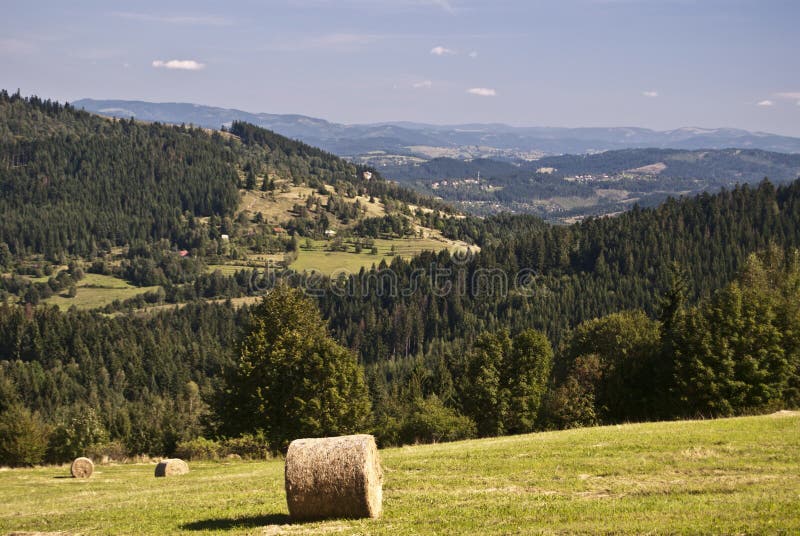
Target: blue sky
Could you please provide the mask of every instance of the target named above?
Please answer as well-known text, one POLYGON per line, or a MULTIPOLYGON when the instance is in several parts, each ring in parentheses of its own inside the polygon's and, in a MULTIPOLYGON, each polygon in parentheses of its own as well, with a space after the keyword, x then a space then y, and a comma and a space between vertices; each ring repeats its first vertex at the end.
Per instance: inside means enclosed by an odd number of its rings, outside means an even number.
POLYGON ((346 123, 403 120, 439 123, 502 122, 517 125, 562 126, 641 126, 665 130, 682 126, 735 127, 800 136, 800 2, 793 0, 402 0, 148 1, 16 2, 5 5, 0 23, 0 87, 65 100, 87 97, 192 102, 262 112, 304 114, 346 123))

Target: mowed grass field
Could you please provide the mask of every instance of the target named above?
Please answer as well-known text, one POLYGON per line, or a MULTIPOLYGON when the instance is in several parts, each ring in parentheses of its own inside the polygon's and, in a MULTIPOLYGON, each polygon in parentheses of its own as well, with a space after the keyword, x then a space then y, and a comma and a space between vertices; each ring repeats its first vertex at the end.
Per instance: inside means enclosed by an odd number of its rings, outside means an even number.
MULTIPOLYGON (((371 248, 364 248, 360 253, 356 253, 352 239, 345 240, 347 251, 328 251, 331 241, 325 240, 312 240, 310 249, 302 238, 297 258, 288 266, 298 272, 316 272, 327 275, 358 273, 361 268, 369 269, 373 264, 377 266, 383 260, 389 265, 395 255, 407 259, 426 251, 437 252, 447 248, 451 251, 468 249, 466 244, 438 237, 390 239, 375 239, 374 243, 378 250, 376 254, 371 253, 371 248)), ((251 255, 246 263, 211 264, 207 268, 208 272, 220 271, 224 276, 233 275, 240 270, 251 270, 255 268, 263 271, 267 265, 275 266, 283 261, 284 255, 251 255)), ((473 251, 478 249, 473 246, 473 251)))
POLYGON ((452 443, 381 450, 384 472, 384 516, 378 520, 338 520, 291 524, 285 502, 282 461, 191 463, 188 476, 154 479, 152 464, 99 466, 90 481, 70 479, 68 466, 0 471, 0 532, 17 531, 65 532, 75 534, 423 534, 571 534, 576 533, 657 534, 800 534, 800 414, 796 412, 770 416, 602 427, 452 443))
POLYGON ((72 298, 66 297, 66 290, 62 291, 48 299, 41 302, 50 305, 56 305, 64 311, 74 305, 80 309, 91 309, 103 307, 117 300, 122 301, 158 289, 158 286, 142 287, 137 287, 123 280, 110 276, 88 273, 76 285, 76 295, 72 298))
POLYGON ((353 245, 346 242, 349 251, 326 251, 330 242, 324 241, 312 241, 312 247, 308 249, 302 240, 297 259, 290 264, 291 268, 299 272, 306 271, 314 271, 328 275, 342 273, 358 273, 362 267, 369 269, 373 264, 377 266, 383 259, 389 265, 395 255, 407 259, 424 251, 432 251, 436 252, 446 249, 457 249, 463 247, 447 241, 434 238, 405 238, 392 240, 386 239, 375 239, 374 243, 378 250, 377 254, 372 254, 369 248, 365 248, 359 253, 355 253, 353 245))

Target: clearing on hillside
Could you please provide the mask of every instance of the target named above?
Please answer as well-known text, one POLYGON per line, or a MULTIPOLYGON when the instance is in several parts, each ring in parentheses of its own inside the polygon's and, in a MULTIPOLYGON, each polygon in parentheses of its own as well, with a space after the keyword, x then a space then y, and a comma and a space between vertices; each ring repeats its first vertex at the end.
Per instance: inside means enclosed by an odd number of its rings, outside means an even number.
POLYGON ((94 309, 103 307, 112 303, 116 300, 123 301, 139 295, 159 290, 159 286, 138 287, 116 277, 98 274, 89 273, 76 284, 76 295, 71 298, 67 296, 67 291, 63 291, 42 302, 51 305, 56 305, 64 311, 74 305, 79 309, 94 309))

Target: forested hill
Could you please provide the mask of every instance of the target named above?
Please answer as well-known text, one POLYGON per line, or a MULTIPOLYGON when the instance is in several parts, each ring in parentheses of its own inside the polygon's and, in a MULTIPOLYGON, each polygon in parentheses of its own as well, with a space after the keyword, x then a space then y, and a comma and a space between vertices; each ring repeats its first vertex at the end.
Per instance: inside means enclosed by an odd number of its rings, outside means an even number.
POLYGON ((0 242, 6 242, 14 254, 43 253, 50 255, 66 250, 85 256, 102 247, 125 245, 137 240, 166 238, 184 244, 191 240, 189 216, 231 215, 238 202, 237 177, 234 155, 220 136, 213 137, 199 130, 142 125, 127 121, 109 121, 53 102, 19 98, 2 93, 0 97, 0 123, 3 127, 0 139, 0 207, 3 217, 0 227, 0 242))
POLYGON ((362 194, 426 204, 427 199, 382 180, 377 172, 365 181, 363 169, 318 149, 250 125, 234 123, 229 133, 104 118, 54 102, 0 91, 0 105, 0 240, 20 259, 35 252, 56 260, 66 253, 89 258, 117 246, 127 246, 137 241, 153 242, 164 238, 176 248, 202 248, 220 233, 220 222, 233 216, 240 201, 240 190, 274 188, 283 184, 320 188, 327 183, 344 195, 362 194))
MULTIPOLYGON (((385 445, 517 433, 546 428, 697 415, 730 415, 800 404, 800 181, 776 186, 770 181, 670 200, 654 208, 636 208, 615 217, 589 218, 573 225, 552 225, 535 216, 456 217, 437 210, 434 203, 314 148, 241 122, 220 133, 99 118, 61 105, 2 93, 0 273, 0 438, 38 436, 38 458, 61 462, 87 452, 88 446, 129 454, 170 455, 200 439, 236 435, 232 444, 260 450, 264 435, 259 408, 266 408, 294 435, 296 422, 310 423, 316 436, 369 430, 385 445), (284 403, 262 402, 243 391, 231 399, 232 387, 289 395, 303 418, 287 417, 284 403), (346 413, 356 406, 358 428, 329 426, 329 409, 346 413), (250 353, 242 336, 290 345, 250 353), (329 376, 327 357, 347 364, 344 375, 329 376), (294 382, 261 361, 265 355, 277 358, 294 382), (282 289, 254 308, 252 303, 278 283, 282 289), (266 390, 251 370, 281 387, 266 390), (276 206, 284 228, 267 221, 276 206), (412 243, 418 248, 401 255, 395 249, 412 243), (336 270, 341 262, 353 262, 349 271, 336 270), (277 271, 267 261, 276 257, 282 262, 277 271)), ((37 463, 9 457, 0 440, 0 463, 37 463)), ((290 437, 271 438, 273 450, 290 437)))
MULTIPOLYGON (((421 291, 411 295, 382 296, 371 293, 343 298, 329 294, 322 305, 340 336, 359 351, 366 361, 381 361, 391 357, 430 352, 439 347, 434 341, 468 341, 483 330, 536 328, 545 331, 556 343, 572 325, 624 309, 642 309, 653 317, 659 314, 662 296, 678 273, 685 274, 687 299, 691 301, 708 296, 731 281, 744 264, 748 254, 766 250, 772 242, 782 249, 800 247, 800 181, 777 187, 766 181, 754 187, 745 185, 713 195, 707 193, 693 198, 673 199, 654 209, 635 209, 615 217, 592 218, 571 226, 551 225, 532 215, 498 215, 482 219, 471 217, 446 222, 445 235, 474 242, 483 248, 470 263, 459 259, 425 256, 407 263, 393 263, 392 269, 401 274, 401 281, 411 280, 413 272, 425 272, 415 283, 424 289, 450 285, 457 290, 437 299, 421 291), (450 284, 432 272, 432 263, 451 274, 450 284), (499 276, 489 288, 482 286, 487 276, 499 276)), ((354 289, 362 288, 373 275, 355 276, 354 289)))
MULTIPOLYGON (((336 338, 354 351, 368 367, 373 430, 385 444, 471 436, 499 434, 551 426, 566 426, 691 414, 733 414, 800 398, 800 365, 796 350, 798 258, 792 257, 784 269, 779 251, 800 247, 800 181, 777 188, 766 182, 758 186, 671 202, 657 209, 635 210, 619 217, 594 219, 572 226, 551 226, 529 215, 452 220, 444 233, 472 238, 484 247, 475 258, 454 258, 446 253, 425 254, 408 262, 400 259, 344 280, 351 292, 326 292, 317 300, 336 338), (546 387, 537 379, 538 394, 522 425, 505 408, 504 383, 516 378, 515 348, 530 344, 529 327, 547 332, 550 343, 537 337, 536 348, 555 347, 553 375, 546 387), (708 301, 743 269, 750 270, 741 283, 749 294, 742 300, 733 286, 718 301, 708 301), (507 275, 506 284, 476 285, 476 274, 507 275), (760 376, 761 359, 782 358, 779 372, 760 376), (722 391, 687 391, 691 386, 726 381, 722 391), (747 258, 751 252, 769 252, 766 268, 747 258), (376 286, 390 274, 397 276, 396 292, 376 286), (768 335, 773 346, 768 353, 756 351, 768 335), (672 366, 671 351, 690 356, 672 366), (760 399, 755 392, 765 380, 770 384, 760 399), (757 315, 749 321, 735 317, 744 313, 757 315), (709 327, 727 322, 721 334, 709 327), (777 284, 763 283, 765 270, 777 284), (752 368, 730 367, 739 360, 752 368), (661 332, 659 317, 671 331, 661 332), (702 349, 701 362, 690 358, 702 349), (671 401, 686 390, 688 398, 671 401), (749 339, 731 340, 746 332, 749 339)), ((71 309, 62 313, 53 307, 0 305, 0 413, 21 403, 53 424, 90 421, 124 453, 172 453, 178 442, 219 434, 214 402, 224 388, 224 372, 236 362, 235 345, 251 314, 247 306, 236 310, 230 303, 191 304, 150 315, 108 315, 71 309)))

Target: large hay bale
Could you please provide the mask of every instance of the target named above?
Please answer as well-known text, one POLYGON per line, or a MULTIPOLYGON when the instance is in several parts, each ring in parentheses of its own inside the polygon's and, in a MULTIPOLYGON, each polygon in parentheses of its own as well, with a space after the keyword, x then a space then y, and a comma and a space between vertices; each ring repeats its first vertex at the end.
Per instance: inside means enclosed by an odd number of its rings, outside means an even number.
POLYGON ((189 472, 189 468, 187 463, 180 459, 175 458, 173 459, 165 459, 158 463, 155 470, 155 477, 163 477, 181 475, 185 474, 189 472))
POLYGON ((289 445, 285 465, 285 486, 290 516, 296 520, 306 520, 328 518, 378 518, 382 510, 382 471, 378 452, 373 435, 353 435, 328 438, 295 440, 289 445))
POLYGON ((77 478, 89 478, 93 473, 94 465, 91 459, 84 457, 79 457, 74 460, 70 469, 72 477, 77 478))

